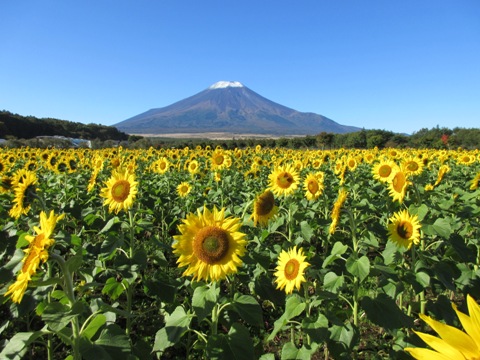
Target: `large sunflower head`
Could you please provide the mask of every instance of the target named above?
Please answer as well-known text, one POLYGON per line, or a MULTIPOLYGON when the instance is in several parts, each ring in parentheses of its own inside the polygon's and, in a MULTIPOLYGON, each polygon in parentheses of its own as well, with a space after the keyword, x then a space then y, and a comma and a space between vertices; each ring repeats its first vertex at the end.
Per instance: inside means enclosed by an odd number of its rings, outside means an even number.
POLYGON ((277 284, 277 289, 284 290, 286 294, 291 294, 294 288, 300 291, 301 284, 306 281, 304 274, 305 269, 311 264, 305 261, 306 258, 301 247, 297 252, 296 245, 293 248, 287 251, 283 250, 280 254, 278 259, 278 263, 274 274, 276 278, 275 281, 277 284))
POLYGON ((323 181, 323 173, 311 174, 313 173, 309 174, 308 174, 304 182, 304 185, 305 195, 308 200, 316 200, 322 193, 324 188, 323 181))
POLYGON ((422 173, 424 165, 421 159, 413 157, 409 157, 402 162, 402 166, 401 166, 405 171, 407 173, 411 175, 418 175, 422 173))
POLYGON ((398 245, 409 249, 412 244, 418 244, 420 241, 420 230, 421 226, 418 220, 417 215, 410 215, 407 210, 403 210, 403 211, 395 213, 390 219, 390 223, 388 226, 389 235, 389 239, 398 245))
POLYGON ((246 234, 239 231, 242 224, 239 218, 225 217, 225 209, 218 210, 215 206, 212 212, 204 207, 203 212, 199 209, 196 214, 190 213, 178 227, 181 235, 174 236, 175 241, 172 246, 173 252, 179 256, 177 263, 179 267, 187 267, 183 274, 185 276, 193 275, 193 279, 211 281, 217 281, 223 279, 228 275, 236 273, 238 268, 243 263, 240 257, 244 255, 247 243, 246 234))
POLYGON ((104 198, 104 205, 109 205, 109 212, 113 212, 117 213, 122 209, 126 211, 133 206, 132 205, 137 193, 137 186, 138 184, 135 180, 135 175, 121 168, 113 171, 110 179, 105 182, 105 187, 101 189, 100 196, 104 198))
POLYGON ((284 195, 286 196, 292 194, 297 189, 299 180, 299 175, 297 171, 293 166, 289 165, 284 165, 286 166, 281 166, 274 170, 269 176, 270 183, 269 188, 275 195, 279 196, 284 195))
POLYGON ((254 202, 254 210, 252 216, 254 222, 254 226, 257 226, 257 222, 258 223, 263 226, 267 225, 269 220, 275 216, 278 212, 278 208, 275 204, 275 199, 273 193, 269 190, 267 190, 261 194, 261 195, 257 196, 254 202))

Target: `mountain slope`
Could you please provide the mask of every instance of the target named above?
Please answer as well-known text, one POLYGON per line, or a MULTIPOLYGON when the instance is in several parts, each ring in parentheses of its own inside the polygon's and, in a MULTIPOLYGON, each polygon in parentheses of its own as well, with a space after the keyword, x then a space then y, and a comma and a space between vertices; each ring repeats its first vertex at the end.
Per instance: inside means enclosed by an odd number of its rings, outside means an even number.
POLYGON ((228 82, 222 81, 214 84, 207 89, 185 99, 165 107, 150 110, 114 125, 120 130, 132 134, 158 134, 181 133, 222 132, 249 134, 297 135, 310 135, 322 132, 344 133, 361 130, 358 128, 341 125, 323 116, 312 113, 302 113, 269 100, 256 93, 238 82, 228 82))

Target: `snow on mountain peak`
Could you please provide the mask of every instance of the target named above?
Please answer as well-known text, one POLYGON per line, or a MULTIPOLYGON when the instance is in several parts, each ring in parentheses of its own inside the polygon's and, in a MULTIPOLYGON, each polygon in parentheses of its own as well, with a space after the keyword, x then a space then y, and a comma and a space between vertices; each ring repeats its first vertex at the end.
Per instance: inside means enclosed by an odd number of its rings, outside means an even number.
POLYGON ((209 89, 217 89, 231 87, 243 87, 243 84, 237 81, 219 81, 209 87, 209 89))

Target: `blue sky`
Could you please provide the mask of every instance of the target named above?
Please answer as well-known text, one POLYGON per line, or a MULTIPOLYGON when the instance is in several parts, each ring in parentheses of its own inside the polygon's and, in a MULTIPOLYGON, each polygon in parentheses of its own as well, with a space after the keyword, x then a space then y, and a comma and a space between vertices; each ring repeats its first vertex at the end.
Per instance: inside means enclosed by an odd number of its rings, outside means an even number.
POLYGON ((23 115, 50 117, 79 122, 112 125, 150 109, 166 106, 203 90, 219 80, 238 81, 266 98, 297 110, 322 114, 341 124, 406 133, 434 127, 480 127, 480 1, 476 0, 340 0, 336 1, 310 0, 301 1, 155 0, 56 0, 0 1, 0 108, 23 115))

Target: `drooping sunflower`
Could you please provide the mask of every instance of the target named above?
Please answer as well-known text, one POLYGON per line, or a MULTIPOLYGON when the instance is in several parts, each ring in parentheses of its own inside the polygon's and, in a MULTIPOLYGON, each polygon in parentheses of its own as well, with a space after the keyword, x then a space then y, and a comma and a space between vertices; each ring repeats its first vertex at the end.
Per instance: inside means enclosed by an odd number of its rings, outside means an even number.
POLYGON ((192 186, 187 182, 181 182, 177 187, 177 192, 180 197, 186 197, 190 192, 192 188, 192 186))
POLYGON ((394 176, 395 172, 399 170, 399 168, 397 164, 391 160, 383 160, 374 165, 372 170, 373 176, 376 179, 382 182, 389 182, 392 178, 394 176))
POLYGON ((32 200, 31 196, 36 192, 35 184, 36 185, 38 180, 35 173, 28 171, 23 172, 24 176, 21 178, 16 180, 16 185, 14 186, 14 190, 15 196, 13 202, 13 207, 9 211, 9 215, 16 219, 17 219, 23 214, 27 214, 31 207, 32 200))
POLYGON ((406 194, 407 187, 409 183, 408 178, 406 173, 400 169, 400 170, 396 171, 391 179, 389 183, 389 195, 392 197, 393 201, 397 201, 402 204, 404 198, 406 194))
POLYGON ((305 261, 306 258, 301 247, 297 252, 296 245, 293 248, 287 251, 283 250, 280 254, 278 259, 278 263, 274 274, 276 278, 275 281, 277 285, 277 289, 284 290, 286 294, 291 294, 295 288, 300 291, 301 284, 306 281, 304 274, 305 269, 311 264, 305 261))
POLYGON ((451 171, 451 168, 447 165, 445 164, 440 166, 437 176, 437 179, 434 185, 434 187, 438 185, 442 180, 445 174, 451 171))
POLYGON ((312 173, 308 174, 304 182, 304 185, 305 195, 308 200, 316 200, 322 193, 324 189, 323 178, 323 174, 321 171, 320 173, 314 174, 312 173))
POLYGON ((340 218, 341 209, 348 196, 348 192, 343 188, 339 188, 338 195, 333 207, 331 216, 332 222, 329 228, 329 232, 330 234, 334 234, 340 218))
POLYGON ((24 250, 23 266, 17 276, 16 281, 12 284, 4 295, 5 296, 11 296, 12 301, 16 303, 20 303, 23 297, 31 278, 36 272, 41 262, 43 263, 49 258, 48 249, 55 242, 51 237, 57 222, 63 218, 65 214, 55 215, 53 209, 47 218, 46 212, 40 212, 40 227, 34 226, 35 236, 27 235, 24 237, 29 243, 29 247, 24 250))
POLYGON ((403 210, 394 214, 389 220, 390 222, 388 226, 389 235, 389 239, 398 245, 404 247, 408 249, 414 244, 418 244, 420 241, 420 231, 421 225, 418 219, 417 215, 410 215, 407 210, 403 210))
POLYGON ((279 167, 272 172, 269 176, 269 189, 277 196, 285 196, 293 194, 296 189, 297 189, 299 180, 299 175, 292 165, 285 165, 279 167))
POLYGON ((275 204, 275 199, 273 193, 269 190, 267 190, 260 195, 256 197, 253 207, 254 207, 253 213, 251 216, 254 222, 254 226, 257 226, 258 222, 261 226, 265 226, 268 224, 269 220, 273 218, 278 212, 278 208, 275 204))
POLYGON ((104 198, 104 206, 109 205, 109 212, 113 212, 117 213, 121 210, 127 211, 132 205, 137 193, 137 187, 138 183, 135 179, 135 175, 133 173, 129 173, 127 169, 118 168, 112 172, 111 176, 105 183, 105 187, 101 189, 100 196, 104 198))
POLYGON ((246 250, 246 234, 239 231, 242 225, 240 218, 225 217, 225 209, 218 210, 215 206, 211 212, 204 205, 203 214, 199 208, 196 214, 190 213, 177 228, 181 234, 174 236, 173 253, 179 256, 177 263, 179 267, 188 267, 183 273, 183 277, 193 275, 193 279, 211 281, 217 281, 237 272, 237 268, 243 264, 241 258, 246 250))
POLYGON ((458 310, 455 304, 452 305, 464 329, 464 332, 454 327, 435 320, 426 315, 420 314, 421 319, 427 323, 440 337, 436 337, 426 333, 414 331, 423 341, 433 349, 408 347, 404 349, 416 359, 420 360, 441 359, 449 360, 453 359, 470 360, 475 360, 480 358, 480 307, 470 295, 467 296, 468 315, 458 310))

